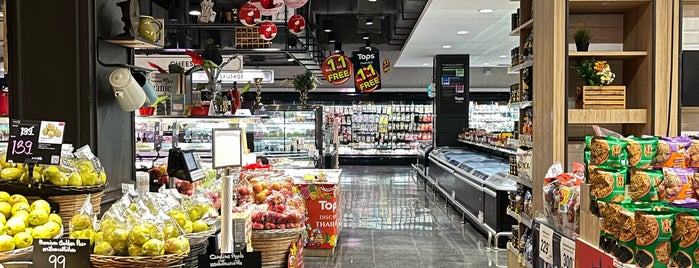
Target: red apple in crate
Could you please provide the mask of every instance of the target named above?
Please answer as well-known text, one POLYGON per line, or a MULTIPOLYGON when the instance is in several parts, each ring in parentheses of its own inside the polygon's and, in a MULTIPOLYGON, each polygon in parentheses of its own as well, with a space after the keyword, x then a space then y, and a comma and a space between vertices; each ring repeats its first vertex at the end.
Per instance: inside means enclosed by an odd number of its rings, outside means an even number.
POLYGON ((277 34, 277 27, 273 22, 269 21, 265 21, 260 24, 260 25, 258 29, 259 33, 259 37, 264 40, 269 41, 275 38, 277 34))
POLYGON ((257 194, 263 191, 264 190, 266 190, 266 184, 263 183, 265 182, 257 182, 252 185, 252 189, 255 194, 257 194))
POLYGON ((260 20, 261 18, 261 13, 257 6, 250 4, 246 3, 242 5, 241 6, 239 12, 239 18, 242 24, 246 26, 253 26, 257 24, 260 20))
POLYGON ((282 213, 286 211, 287 208, 286 205, 282 204, 276 204, 274 207, 274 211, 279 212, 277 213, 282 213))
POLYGON ((278 229, 285 229, 287 228, 286 224, 282 223, 283 224, 279 224, 277 225, 278 229))
POLYGON ((287 23, 288 28, 291 33, 297 35, 301 33, 305 30, 306 24, 305 20, 301 15, 297 14, 295 14, 290 17, 287 23))
POLYGON ((276 224, 269 222, 267 223, 265 223, 264 228, 265 229, 277 229, 277 228, 276 224))
POLYGON ((250 195, 250 189, 247 187, 243 186, 239 186, 237 189, 239 195, 242 196, 246 196, 250 195))
POLYGON ((264 229, 265 225, 261 223, 255 222, 253 222, 252 225, 252 229, 259 230, 260 230, 264 229))

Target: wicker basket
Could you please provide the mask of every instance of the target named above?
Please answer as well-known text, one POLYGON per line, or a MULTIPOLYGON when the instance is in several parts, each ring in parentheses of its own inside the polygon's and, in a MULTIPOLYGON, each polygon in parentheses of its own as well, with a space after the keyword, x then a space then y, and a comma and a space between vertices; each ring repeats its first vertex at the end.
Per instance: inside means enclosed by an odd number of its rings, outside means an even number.
POLYGON ((13 261, 29 261, 32 259, 33 247, 34 246, 30 246, 25 248, 12 250, 12 251, 1 252, 0 255, 0 263, 3 263, 13 261))
POLYGON ((27 196, 48 196, 69 195, 73 195, 103 192, 108 186, 107 184, 92 186, 58 186, 46 183, 43 184, 39 187, 34 185, 30 187, 26 184, 15 181, 0 181, 0 189, 15 194, 21 194, 27 196))
POLYGON ((183 260, 183 267, 186 268, 195 268, 199 267, 198 264, 198 259, 200 255, 202 255, 206 254, 209 243, 205 240, 204 242, 194 246, 190 245, 190 252, 187 257, 186 256, 183 260))
POLYGON ((252 243, 254 250, 262 252, 262 267, 287 267, 287 260, 291 244, 299 239, 304 230, 303 226, 302 228, 288 229, 264 230, 252 230, 252 243))
POLYGON ((211 228, 208 230, 203 232, 195 233, 185 234, 185 236, 189 241, 190 246, 197 245, 207 241, 210 236, 217 232, 217 229, 213 228, 211 228))
MULTIPOLYGON (((66 195, 42 197, 34 196, 28 196, 26 197, 30 203, 39 199, 43 199, 50 203, 52 207, 58 210, 58 215, 63 219, 63 228, 66 235, 69 231, 69 221, 81 208, 87 198, 87 194, 79 194, 77 195, 66 195)), ((91 194, 91 201, 95 215, 99 215, 101 208, 101 202, 104 192, 103 191, 91 194)))
POLYGON ((91 254, 90 256, 91 266, 98 268, 134 268, 157 267, 180 267, 181 262, 190 252, 178 254, 170 254, 158 256, 145 256, 141 257, 123 256, 107 256, 91 254))

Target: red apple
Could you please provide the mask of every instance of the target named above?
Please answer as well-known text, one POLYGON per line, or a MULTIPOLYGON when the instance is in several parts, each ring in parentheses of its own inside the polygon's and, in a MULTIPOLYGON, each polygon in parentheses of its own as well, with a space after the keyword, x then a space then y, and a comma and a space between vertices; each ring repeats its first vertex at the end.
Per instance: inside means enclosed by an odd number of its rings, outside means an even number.
POLYGON ((265 229, 277 229, 277 228, 276 224, 269 222, 267 223, 265 223, 264 228, 265 229))
POLYGON ((279 224, 276 226, 280 229, 285 229, 287 228, 286 224, 282 223, 283 224, 279 224))
POLYGON ((279 213, 281 213, 285 212, 287 208, 286 205, 282 204, 276 204, 273 209, 275 211, 279 213))
POLYGON ((261 223, 253 222, 252 225, 252 229, 259 230, 260 230, 264 229, 265 225, 261 223))

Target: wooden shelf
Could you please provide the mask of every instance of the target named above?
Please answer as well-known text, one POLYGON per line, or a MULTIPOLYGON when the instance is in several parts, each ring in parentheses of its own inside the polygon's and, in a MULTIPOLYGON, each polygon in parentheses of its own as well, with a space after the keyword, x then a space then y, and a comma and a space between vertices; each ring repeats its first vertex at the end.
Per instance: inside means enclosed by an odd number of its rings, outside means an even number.
POLYGON ((509 36, 519 36, 520 32, 521 31, 525 29, 531 29, 533 26, 533 19, 530 19, 522 24, 518 27, 513 30, 509 33, 509 36))
POLYGON ((582 14, 593 13, 597 14, 604 13, 610 14, 611 13, 623 13, 632 9, 636 8, 645 4, 649 4, 653 2, 652 0, 583 0, 569 0, 569 12, 573 14, 582 14))
POLYGON ((646 109, 611 109, 607 110, 585 109, 568 109, 568 124, 621 124, 625 123, 632 124, 643 124, 647 123, 646 109))
POLYGON ((509 108, 513 108, 522 109, 533 106, 532 105, 532 101, 523 101, 519 102, 515 102, 511 103, 508 104, 509 108))
POLYGON ((524 69, 533 65, 533 61, 531 60, 527 61, 526 61, 523 63, 518 65, 512 66, 508 69, 508 73, 515 73, 519 71, 520 70, 524 69))
POLYGON ((647 51, 596 51, 574 52, 569 52, 569 57, 595 57, 605 59, 627 59, 647 56, 647 51))
POLYGON ((139 37, 123 36, 115 36, 113 37, 106 37, 102 38, 104 41, 115 44, 130 48, 149 49, 153 49, 164 48, 156 43, 145 40, 139 37))

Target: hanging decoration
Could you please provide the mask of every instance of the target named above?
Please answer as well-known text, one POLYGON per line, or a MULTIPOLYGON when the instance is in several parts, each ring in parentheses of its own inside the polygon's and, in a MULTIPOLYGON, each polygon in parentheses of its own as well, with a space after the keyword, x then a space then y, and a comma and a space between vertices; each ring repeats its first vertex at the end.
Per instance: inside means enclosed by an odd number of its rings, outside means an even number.
POLYGON ((265 21, 260 24, 259 30, 259 34, 260 38, 264 40, 269 41, 275 38, 277 34, 277 27, 273 22, 269 21, 265 21))
POLYGON ((309 0, 284 0, 284 4, 286 4, 286 6, 290 8, 297 9, 305 5, 308 1, 309 0))
POLYGON ((345 83, 350 80, 354 68, 352 61, 346 56, 343 54, 337 53, 331 55, 326 58, 322 64, 321 70, 326 81, 334 85, 340 85, 345 83))
POLYGON ((246 26, 253 26, 257 24, 261 19, 261 14, 259 9, 255 6, 251 4, 245 3, 246 4, 242 4, 240 8, 239 13, 240 22, 246 26))
POLYGON ((284 5, 283 0, 250 0, 249 3, 255 6, 259 9, 261 14, 264 16, 273 16, 281 11, 281 10, 284 5))
POLYGON ((289 31, 293 34, 298 35, 304 31, 306 26, 306 24, 305 20, 302 15, 296 14, 290 17, 287 23, 289 31))

